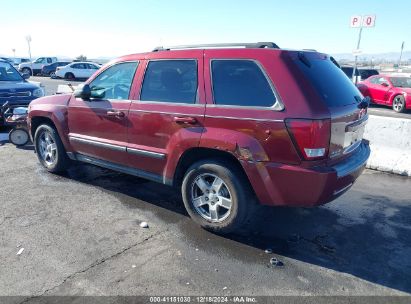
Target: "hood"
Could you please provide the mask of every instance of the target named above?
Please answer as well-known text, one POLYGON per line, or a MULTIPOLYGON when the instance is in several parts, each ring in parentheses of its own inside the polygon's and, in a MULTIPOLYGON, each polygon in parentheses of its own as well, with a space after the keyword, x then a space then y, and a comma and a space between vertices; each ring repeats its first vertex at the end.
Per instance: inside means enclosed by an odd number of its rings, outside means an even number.
POLYGON ((39 85, 38 85, 24 81, 17 82, 13 81, 0 81, 0 92, 16 92, 27 91, 27 90, 31 91, 39 88, 39 85))
POLYGON ((56 95, 52 95, 39 98, 36 99, 30 103, 30 107, 35 107, 43 105, 53 104, 54 105, 67 106, 68 103, 72 95, 73 94, 60 94, 56 95))

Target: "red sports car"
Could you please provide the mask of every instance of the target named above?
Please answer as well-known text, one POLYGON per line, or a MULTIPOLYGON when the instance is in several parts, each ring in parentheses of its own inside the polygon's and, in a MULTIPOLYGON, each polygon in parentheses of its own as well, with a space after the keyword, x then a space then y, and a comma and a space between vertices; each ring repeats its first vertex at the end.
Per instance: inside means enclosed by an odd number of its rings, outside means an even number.
POLYGON ((364 96, 369 96, 372 103, 390 106, 397 112, 403 112, 407 109, 411 109, 411 77, 380 75, 375 75, 357 84, 359 89, 364 96))

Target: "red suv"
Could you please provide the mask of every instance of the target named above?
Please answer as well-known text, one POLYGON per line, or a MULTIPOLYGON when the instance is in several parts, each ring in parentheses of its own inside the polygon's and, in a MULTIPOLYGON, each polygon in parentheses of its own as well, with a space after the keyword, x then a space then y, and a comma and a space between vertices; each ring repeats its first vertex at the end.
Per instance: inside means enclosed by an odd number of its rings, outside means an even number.
POLYGON ((121 57, 107 64, 72 94, 43 97, 31 103, 28 122, 40 163, 50 172, 64 171, 73 160, 96 165, 180 188, 185 206, 191 217, 205 228, 220 232, 230 232, 240 227, 251 213, 254 203, 276 206, 312 206, 330 202, 350 188, 363 170, 370 153, 369 145, 362 137, 367 118, 367 102, 331 57, 314 51, 297 51, 280 49, 273 43, 183 46, 172 48, 158 48, 151 52, 121 57))

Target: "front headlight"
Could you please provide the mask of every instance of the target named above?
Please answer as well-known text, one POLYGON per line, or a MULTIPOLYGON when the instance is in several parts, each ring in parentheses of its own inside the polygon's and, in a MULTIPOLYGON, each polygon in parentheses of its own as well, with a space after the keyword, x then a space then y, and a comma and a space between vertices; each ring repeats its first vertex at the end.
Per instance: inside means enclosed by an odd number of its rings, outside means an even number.
POLYGON ((39 89, 35 89, 32 93, 33 96, 36 97, 43 97, 44 95, 44 90, 41 88, 37 88, 39 89))

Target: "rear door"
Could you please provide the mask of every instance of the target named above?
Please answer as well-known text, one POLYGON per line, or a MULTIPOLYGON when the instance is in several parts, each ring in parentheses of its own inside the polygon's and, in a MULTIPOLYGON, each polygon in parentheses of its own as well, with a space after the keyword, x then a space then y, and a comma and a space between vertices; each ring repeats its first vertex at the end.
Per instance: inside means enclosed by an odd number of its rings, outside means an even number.
POLYGON ((205 82, 207 101, 205 124, 206 130, 202 137, 201 147, 231 151, 244 148, 245 155, 253 151, 255 160, 264 161, 273 160, 284 163, 299 163, 298 157, 284 126, 284 119, 287 114, 283 109, 283 104, 275 86, 281 78, 283 66, 279 64, 281 51, 241 49, 206 49, 204 54, 205 82), (282 144, 278 145, 280 139, 282 144))
POLYGON ((295 61, 316 90, 322 102, 329 110, 331 122, 331 134, 329 156, 331 162, 336 161, 349 155, 360 145, 363 135, 366 121, 368 120, 367 109, 361 109, 359 105, 364 98, 357 88, 334 63, 330 60, 328 56, 316 53, 304 53, 304 55, 297 57, 295 61))
POLYGON ((203 85, 203 58, 201 49, 193 51, 165 52, 153 53, 145 62, 140 80, 137 84, 134 97, 130 107, 129 117, 130 123, 128 131, 128 164, 133 167, 150 173, 159 178, 172 178, 166 175, 167 166, 174 166, 182 153, 191 148, 198 146, 203 129, 205 105, 205 99, 203 85), (168 58, 162 58, 163 53, 168 58))
POLYGON ((86 100, 72 96, 69 104, 68 111, 69 140, 75 151, 78 153, 116 163, 123 164, 126 158, 127 133, 127 129, 129 122, 128 111, 131 103, 129 96, 131 85, 138 63, 135 61, 129 62, 119 63, 109 67, 105 70, 89 83, 92 91, 92 99, 86 100))

